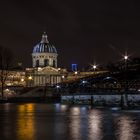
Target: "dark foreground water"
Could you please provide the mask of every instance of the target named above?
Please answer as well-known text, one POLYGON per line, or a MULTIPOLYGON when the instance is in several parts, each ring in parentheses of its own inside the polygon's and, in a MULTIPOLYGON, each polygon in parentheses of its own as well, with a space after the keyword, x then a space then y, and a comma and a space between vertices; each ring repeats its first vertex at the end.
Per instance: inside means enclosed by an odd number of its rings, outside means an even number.
POLYGON ((108 109, 101 109, 91 108, 87 106, 71 106, 56 104, 41 104, 27 103, 25 104, 0 104, 0 140, 113 140, 117 139, 118 140, 140 140, 140 111, 112 111, 108 109))

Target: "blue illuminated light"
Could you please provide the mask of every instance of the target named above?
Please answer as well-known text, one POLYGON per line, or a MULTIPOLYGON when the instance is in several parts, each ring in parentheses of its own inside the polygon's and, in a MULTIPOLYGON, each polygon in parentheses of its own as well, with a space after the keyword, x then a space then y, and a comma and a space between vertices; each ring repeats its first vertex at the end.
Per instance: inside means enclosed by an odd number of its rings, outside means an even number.
POLYGON ((78 70, 77 65, 78 64, 73 64, 71 65, 72 67, 72 71, 77 71, 78 70))

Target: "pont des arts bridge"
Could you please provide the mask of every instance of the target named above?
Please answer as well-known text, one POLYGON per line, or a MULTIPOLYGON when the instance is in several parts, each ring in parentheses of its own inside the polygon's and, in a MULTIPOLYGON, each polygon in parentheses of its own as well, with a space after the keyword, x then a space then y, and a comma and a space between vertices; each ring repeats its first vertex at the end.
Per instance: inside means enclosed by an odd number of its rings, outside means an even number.
MULTIPOLYGON (((122 77, 126 74, 122 73, 121 75, 119 74, 114 75, 108 74, 99 75, 95 77, 89 77, 81 79, 78 80, 72 83, 65 83, 60 85, 60 88, 58 87, 57 91, 61 93, 61 102, 66 103, 70 103, 70 102, 78 104, 91 104, 89 103, 96 105, 120 105, 122 104, 134 106, 140 106, 140 82, 139 78, 122 77)), ((131 73, 131 75, 135 75, 133 74, 131 73)))

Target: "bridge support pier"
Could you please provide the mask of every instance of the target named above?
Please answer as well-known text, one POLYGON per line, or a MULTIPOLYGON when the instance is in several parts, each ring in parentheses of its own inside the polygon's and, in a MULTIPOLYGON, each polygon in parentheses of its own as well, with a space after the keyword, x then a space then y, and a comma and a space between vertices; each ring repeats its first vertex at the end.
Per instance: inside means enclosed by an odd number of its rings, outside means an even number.
POLYGON ((75 104, 75 98, 73 94, 72 99, 72 104, 75 104))
POLYGON ((124 92, 121 96, 121 108, 124 109, 128 109, 128 103, 127 94, 125 93, 124 92))
POLYGON ((92 108, 94 105, 94 97, 95 96, 91 95, 90 104, 92 108))

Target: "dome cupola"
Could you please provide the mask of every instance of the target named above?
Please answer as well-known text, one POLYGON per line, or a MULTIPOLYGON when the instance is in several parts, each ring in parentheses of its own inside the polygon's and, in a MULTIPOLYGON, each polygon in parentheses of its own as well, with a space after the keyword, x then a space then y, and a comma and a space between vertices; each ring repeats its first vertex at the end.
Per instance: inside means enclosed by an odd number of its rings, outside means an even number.
POLYGON ((57 53, 57 51, 54 45, 50 44, 48 40, 46 32, 44 32, 42 36, 42 38, 40 42, 41 43, 39 43, 34 47, 33 52, 34 53, 45 53, 43 52, 50 53, 57 53))
POLYGON ((46 66, 57 67, 57 55, 58 57, 57 51, 54 45, 50 44, 48 40, 48 37, 45 31, 42 36, 42 39, 41 40, 33 49, 32 55, 33 67, 44 67, 46 66))

